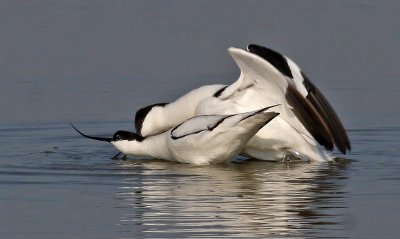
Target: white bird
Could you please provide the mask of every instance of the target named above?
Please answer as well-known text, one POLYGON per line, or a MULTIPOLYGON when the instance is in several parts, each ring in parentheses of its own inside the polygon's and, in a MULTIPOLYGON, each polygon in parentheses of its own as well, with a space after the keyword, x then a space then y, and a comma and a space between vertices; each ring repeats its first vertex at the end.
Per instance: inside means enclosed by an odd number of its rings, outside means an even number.
POLYGON ((71 125, 78 133, 87 138, 111 143, 121 152, 127 155, 144 156, 185 163, 189 163, 197 165, 228 162, 241 152, 244 146, 257 132, 261 128, 269 122, 279 114, 275 112, 268 112, 269 106, 260 110, 245 113, 225 115, 210 115, 198 116, 187 120, 172 129, 158 135, 143 137, 136 133, 127 131, 117 131, 112 138, 89 136, 81 132, 71 124, 71 125))
POLYGON ((336 147, 344 154, 351 149, 350 142, 343 126, 333 109, 323 95, 292 60, 276 51, 257 45, 249 45, 247 50, 230 47, 228 51, 240 69, 241 73, 238 80, 230 85, 208 85, 193 90, 171 103, 156 104, 140 109, 135 116, 135 124, 137 132, 143 136, 147 136, 161 133, 177 125, 181 122, 193 116, 207 114, 233 114, 245 112, 276 104, 281 104, 280 115, 272 122, 260 130, 248 143, 242 151, 243 155, 263 160, 281 160, 287 157, 308 160, 325 160, 333 158, 327 153, 336 147), (328 150, 323 150, 321 146, 328 150))

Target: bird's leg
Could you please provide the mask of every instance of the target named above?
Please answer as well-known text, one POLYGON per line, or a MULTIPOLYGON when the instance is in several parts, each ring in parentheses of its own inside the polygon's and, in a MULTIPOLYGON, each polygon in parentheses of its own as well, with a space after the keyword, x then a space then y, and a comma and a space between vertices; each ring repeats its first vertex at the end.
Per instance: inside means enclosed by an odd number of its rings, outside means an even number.
POLYGON ((114 160, 118 160, 119 159, 118 156, 122 153, 120 152, 118 153, 110 159, 114 160))
POLYGON ((284 154, 284 156, 281 161, 281 163, 288 162, 292 162, 292 156, 288 154, 284 154))
POLYGON ((293 150, 289 149, 287 149, 281 162, 287 162, 291 163, 298 162, 308 162, 310 161, 308 157, 297 152, 293 150))

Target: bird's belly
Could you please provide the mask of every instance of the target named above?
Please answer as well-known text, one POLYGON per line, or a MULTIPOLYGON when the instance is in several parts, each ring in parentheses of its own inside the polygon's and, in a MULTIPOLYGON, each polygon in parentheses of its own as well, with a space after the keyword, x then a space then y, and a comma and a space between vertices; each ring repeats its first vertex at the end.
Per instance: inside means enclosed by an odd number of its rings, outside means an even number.
POLYGON ((182 143, 176 142, 172 142, 171 152, 176 162, 188 163, 197 165, 212 164, 216 164, 220 163, 229 162, 239 153, 243 147, 243 143, 241 139, 225 142, 217 136, 212 138, 208 137, 205 137, 200 140, 192 141, 189 140, 182 143))

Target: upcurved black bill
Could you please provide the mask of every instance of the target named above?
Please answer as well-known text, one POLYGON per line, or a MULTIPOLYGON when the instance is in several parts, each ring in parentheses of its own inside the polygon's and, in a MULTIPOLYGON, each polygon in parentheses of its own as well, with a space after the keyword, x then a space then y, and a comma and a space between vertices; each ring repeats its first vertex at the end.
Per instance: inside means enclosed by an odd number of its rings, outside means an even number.
POLYGON ((109 142, 109 144, 112 140, 112 138, 102 137, 90 136, 85 134, 80 131, 72 124, 70 124, 78 133, 84 137, 95 140, 109 142))

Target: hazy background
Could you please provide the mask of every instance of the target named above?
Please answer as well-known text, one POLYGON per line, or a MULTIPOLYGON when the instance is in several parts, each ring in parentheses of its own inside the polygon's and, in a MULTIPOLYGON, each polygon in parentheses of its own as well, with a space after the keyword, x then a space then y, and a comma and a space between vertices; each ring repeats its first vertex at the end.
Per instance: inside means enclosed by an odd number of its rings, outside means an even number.
POLYGON ((172 100, 191 89, 209 83, 229 83, 236 79, 239 73, 226 50, 231 46, 244 48, 249 42, 267 46, 286 54, 296 61, 328 98, 343 120, 347 128, 380 124, 373 119, 377 115, 387 118, 386 126, 400 123, 399 109, 400 73, 398 57, 400 53, 400 2, 394 1, 198 1, 0 1, 0 123, 26 123, 84 121, 131 120, 136 110, 145 105, 172 100))

